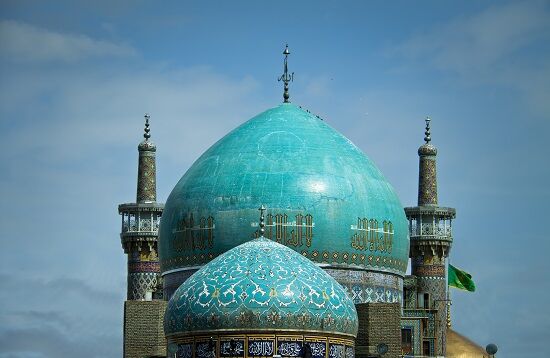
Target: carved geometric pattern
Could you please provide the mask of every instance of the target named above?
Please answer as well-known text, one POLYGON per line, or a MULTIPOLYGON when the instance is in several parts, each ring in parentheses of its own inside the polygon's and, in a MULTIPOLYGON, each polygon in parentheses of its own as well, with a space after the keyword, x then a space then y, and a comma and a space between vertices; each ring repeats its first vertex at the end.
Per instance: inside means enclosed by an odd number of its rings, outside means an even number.
POLYGON ((428 265, 416 264, 414 268, 414 275, 419 276, 426 277, 424 276, 439 277, 445 277, 445 267, 446 266, 437 264, 433 265, 428 265))
POLYGON ((128 300, 144 300, 146 297, 146 292, 150 292, 154 291, 158 283, 159 275, 158 273, 145 272, 143 273, 128 273, 128 300))
POLYGON ((419 182, 418 201, 419 205, 437 205, 438 200, 437 195, 436 162, 434 157, 433 159, 420 156, 419 175, 419 182))
POLYGON ((139 261, 141 262, 129 262, 128 265, 128 273, 149 272, 160 273, 160 265, 158 261, 149 261, 143 262, 139 261))
MULTIPOLYGON (((448 305, 447 307, 446 295, 447 283, 445 277, 429 276, 417 276, 417 288, 419 293, 430 293, 430 307, 437 310, 438 320, 436 324, 435 319, 429 319, 429 329, 431 337, 436 336, 437 347, 432 344, 436 355, 444 355, 445 347, 444 343, 446 340, 446 316, 448 305), (437 324, 437 328, 433 327, 437 324)), ((412 273, 415 274, 415 269, 413 265, 413 269, 412 273)))
MULTIPOLYGON (((312 251, 305 249, 300 251, 301 255, 315 262, 334 264, 353 264, 384 268, 401 272, 406 270, 408 265, 408 260, 398 260, 394 258, 384 256, 357 254, 345 251, 341 252, 333 251, 335 252, 324 251, 320 252, 316 250, 312 251)), ((205 264, 219 255, 211 253, 187 255, 161 261, 161 267, 165 272, 182 266, 180 265, 193 266, 197 266, 205 264)))
MULTIPOLYGON (((393 258, 389 258, 385 256, 357 254, 346 252, 335 252, 324 251, 320 252, 316 250, 302 250, 300 253, 305 257, 315 262, 334 264, 351 264, 366 265, 374 267, 386 268, 398 271, 405 271, 408 265, 408 261, 404 260, 403 261, 393 258)), ((207 254, 200 254, 180 256, 176 258, 161 261, 161 265, 164 272, 179 267, 183 264, 188 265, 202 265, 213 259, 216 255, 209 253, 207 254)))
POLYGON ((403 280, 399 276, 388 274, 369 271, 355 270, 346 270, 330 269, 328 268, 324 270, 333 277, 344 287, 352 299, 354 303, 385 302, 391 303, 394 302, 402 302, 402 294, 403 280))
POLYGON ((420 319, 407 319, 403 317, 401 320, 401 329, 407 329, 411 330, 412 336, 412 348, 413 350, 411 355, 421 355, 421 344, 422 335, 421 337, 420 319))
POLYGON ((154 154, 151 155, 147 152, 140 152, 139 158, 138 169, 137 197, 137 202, 149 201, 153 202, 156 201, 156 177, 155 158, 154 154))

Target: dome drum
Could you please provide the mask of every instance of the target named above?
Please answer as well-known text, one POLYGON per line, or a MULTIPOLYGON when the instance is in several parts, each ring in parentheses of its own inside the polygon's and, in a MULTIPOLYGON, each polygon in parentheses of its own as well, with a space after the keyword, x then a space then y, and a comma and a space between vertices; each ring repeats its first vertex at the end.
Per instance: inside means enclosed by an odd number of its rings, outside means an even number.
MULTIPOLYGON (((391 273, 402 276, 407 269, 407 257, 401 257, 403 229, 405 227, 405 238, 408 244, 407 221, 401 222, 402 210, 396 221, 389 215, 365 215, 365 209, 360 210, 344 203, 337 203, 331 200, 321 200, 310 207, 300 207, 299 201, 292 206, 282 207, 271 206, 266 218, 266 237, 293 249, 309 259, 324 266, 366 269, 391 273)), ((164 275, 184 269, 203 265, 222 253, 242 243, 242 239, 234 238, 243 236, 250 240, 258 236, 257 205, 261 198, 257 197, 244 203, 217 206, 208 210, 201 207, 202 203, 193 204, 192 200, 184 200, 176 212, 172 212, 172 227, 169 233, 161 232, 163 253, 161 260, 164 275)))
MULTIPOLYGON (((320 266, 341 285, 346 289, 354 303, 361 303, 382 302, 389 303, 402 302, 403 298, 403 279, 398 275, 381 272, 368 271, 364 269, 345 269, 320 266)), ((164 292, 167 297, 171 297, 177 288, 199 269, 197 268, 190 268, 166 273, 163 277, 164 292)))
POLYGON ((301 357, 306 345, 311 350, 312 358, 353 358, 355 354, 354 340, 348 337, 320 335, 314 333, 305 335, 294 332, 285 333, 276 331, 272 332, 267 331, 262 333, 252 332, 230 332, 194 336, 167 336, 168 346, 173 345, 177 357, 188 358, 203 358, 220 357, 224 358, 270 357, 277 355, 284 357, 301 357))
POLYGON ((338 283, 344 287, 355 304, 364 303, 402 303, 403 299, 403 278, 398 275, 381 272, 351 269, 350 268, 342 269, 328 268, 324 267, 324 270, 335 279, 338 283))

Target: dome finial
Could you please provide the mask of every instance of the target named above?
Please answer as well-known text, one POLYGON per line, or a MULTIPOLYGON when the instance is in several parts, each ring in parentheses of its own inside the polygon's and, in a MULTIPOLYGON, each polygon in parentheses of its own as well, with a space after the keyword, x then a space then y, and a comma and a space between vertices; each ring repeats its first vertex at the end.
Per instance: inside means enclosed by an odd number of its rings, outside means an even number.
POLYGON ((427 145, 428 144, 429 144, 431 140, 430 125, 431 118, 428 115, 425 120, 426 124, 425 135, 424 139, 427 145))
POLYGON ((145 118, 145 122, 144 135, 143 135, 146 141, 152 136, 149 134, 150 130, 149 125, 150 127, 149 123, 150 115, 147 113, 145 113, 144 118, 145 118))
POLYGON ((284 85, 284 93, 283 97, 284 99, 284 103, 289 103, 289 95, 288 88, 289 82, 293 81, 293 77, 294 73, 289 74, 288 71, 288 63, 287 65, 288 56, 290 52, 288 48, 288 44, 287 43, 285 49, 283 53, 285 55, 284 62, 284 72, 278 79, 278 81, 283 81, 284 85))
POLYGON ((259 231, 259 237, 264 237, 265 229, 264 230, 265 225, 264 220, 264 212, 266 211, 266 207, 262 204, 260 208, 258 209, 260 212, 259 231))

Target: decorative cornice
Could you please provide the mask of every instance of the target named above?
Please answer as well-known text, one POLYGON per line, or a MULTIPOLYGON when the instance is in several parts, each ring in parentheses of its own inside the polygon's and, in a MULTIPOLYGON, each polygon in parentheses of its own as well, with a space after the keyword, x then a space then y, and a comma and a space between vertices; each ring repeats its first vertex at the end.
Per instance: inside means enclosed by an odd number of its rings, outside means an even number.
POLYGON ((414 207, 405 207, 404 210, 407 217, 414 217, 419 215, 433 215, 448 218, 454 219, 456 216, 456 210, 455 208, 435 206, 416 206, 414 207))
POLYGON ((127 203, 119 204, 118 209, 119 214, 131 212, 162 212, 164 209, 164 203, 150 202, 148 203, 127 203))

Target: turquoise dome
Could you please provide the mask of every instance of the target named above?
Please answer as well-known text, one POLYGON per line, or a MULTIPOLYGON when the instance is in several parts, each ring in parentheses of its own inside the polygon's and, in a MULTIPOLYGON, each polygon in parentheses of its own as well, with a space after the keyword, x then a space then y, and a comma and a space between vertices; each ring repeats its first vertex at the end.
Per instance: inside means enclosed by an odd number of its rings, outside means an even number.
MULTIPOLYGON (((159 247, 161 269, 164 275, 192 268, 197 268, 230 249, 257 236, 257 209, 262 203, 268 206, 265 236, 293 249, 313 261, 331 267, 353 267, 391 273, 403 277, 407 267, 409 248, 408 225, 402 206, 392 187, 366 155, 345 137, 316 116, 290 103, 285 103, 257 115, 228 134, 212 146, 196 161, 179 181, 167 200, 161 221, 159 247)), ((366 139, 378 134, 365 132, 366 139)))
POLYGON ((188 335, 199 332, 230 331, 282 331, 287 332, 294 330, 331 333, 357 337, 358 319, 354 304, 343 288, 328 274, 309 260, 287 247, 262 237, 243 244, 228 251, 201 268, 179 287, 170 300, 165 314, 164 329, 167 336, 178 334, 188 335))

